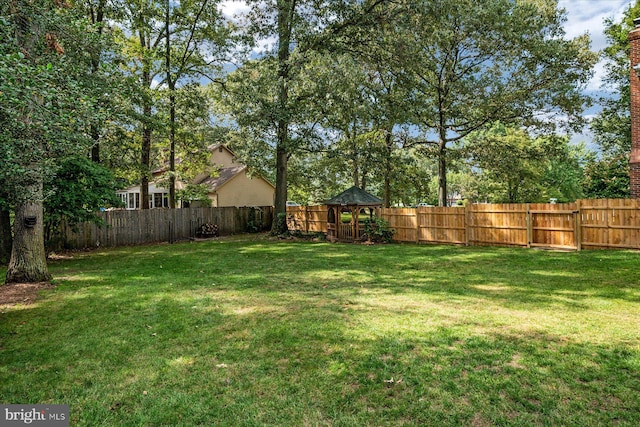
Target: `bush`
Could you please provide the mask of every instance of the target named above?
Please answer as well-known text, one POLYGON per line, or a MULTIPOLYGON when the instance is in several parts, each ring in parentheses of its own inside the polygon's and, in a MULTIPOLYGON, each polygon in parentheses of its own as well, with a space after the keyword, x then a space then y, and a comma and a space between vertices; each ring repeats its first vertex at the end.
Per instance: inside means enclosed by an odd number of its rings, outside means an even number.
POLYGON ((364 233, 363 238, 365 238, 369 241, 377 243, 391 243, 393 235, 395 231, 389 228, 389 223, 385 219, 376 217, 377 218, 369 219, 368 218, 363 221, 364 229, 364 233))

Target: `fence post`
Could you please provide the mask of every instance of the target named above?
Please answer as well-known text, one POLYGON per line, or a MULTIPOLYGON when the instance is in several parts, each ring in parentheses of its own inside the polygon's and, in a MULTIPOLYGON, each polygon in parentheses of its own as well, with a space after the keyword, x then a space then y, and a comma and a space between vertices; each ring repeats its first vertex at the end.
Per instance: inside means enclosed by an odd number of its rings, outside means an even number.
POLYGON ((415 234, 416 236, 416 244, 419 244, 420 240, 420 232, 422 224, 421 225, 420 208, 418 207, 412 209, 415 209, 416 221, 415 220, 416 226, 415 234))
POLYGON ((464 218, 465 228, 465 246, 469 246, 470 244, 470 228, 469 223, 470 213, 469 209, 471 205, 468 203, 464 206, 465 212, 464 218))
POLYGON ((526 216, 527 236, 527 248, 531 248, 532 236, 532 223, 530 209, 530 205, 526 203, 526 216))
POLYGON ((305 233, 308 233, 309 231, 309 214, 308 207, 309 206, 305 205, 304 210, 304 217, 305 233))
POLYGON ((575 232, 576 246, 578 251, 582 250, 581 242, 582 238, 581 227, 581 205, 580 200, 576 200, 576 210, 574 214, 575 216, 575 232))

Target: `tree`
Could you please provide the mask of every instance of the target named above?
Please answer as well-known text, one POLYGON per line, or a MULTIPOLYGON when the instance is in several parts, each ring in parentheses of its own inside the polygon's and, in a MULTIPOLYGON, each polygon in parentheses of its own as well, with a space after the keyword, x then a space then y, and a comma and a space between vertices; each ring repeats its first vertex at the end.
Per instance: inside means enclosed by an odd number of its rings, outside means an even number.
POLYGON ((43 188, 45 180, 55 171, 57 159, 71 152, 87 152, 91 141, 80 129, 90 128, 95 101, 87 73, 85 52, 90 51, 91 37, 85 37, 95 31, 77 11, 64 2, 43 0, 12 0, 0 4, 0 77, 0 121, 3 131, 0 135, 0 177, 5 193, 5 205, 14 210, 12 251, 6 278, 7 283, 45 281, 49 279, 44 248, 43 223, 43 188))
MULTIPOLYGON (((305 124, 295 121, 296 116, 300 115, 301 98, 292 95, 290 91, 296 82, 300 68, 305 65, 306 54, 324 49, 342 37, 346 37, 349 30, 363 27, 372 28, 378 15, 379 7, 385 0, 358 1, 352 0, 325 0, 318 2, 295 0, 277 0, 270 2, 252 0, 249 4, 251 8, 249 19, 252 24, 250 33, 256 37, 265 38, 272 37, 276 39, 273 50, 265 54, 263 58, 269 65, 266 70, 273 73, 270 79, 275 88, 266 116, 272 118, 274 126, 268 130, 273 132, 275 151, 275 218, 286 214, 287 186, 287 163, 291 155, 296 152, 301 140, 292 135, 293 126, 297 128, 293 131, 299 134, 300 125, 305 124)), ((286 231, 286 223, 282 221, 274 221, 271 232, 276 234, 286 231)), ((353 38, 352 46, 356 44, 353 38)))
POLYGON ((634 28, 633 19, 640 16, 640 0, 630 5, 619 22, 615 22, 612 18, 605 20, 605 32, 609 45, 603 50, 602 55, 606 62, 606 74, 602 86, 609 91, 609 96, 599 99, 603 109, 592 121, 590 126, 594 136, 594 141, 600 148, 599 156, 589 161, 585 168, 585 180, 582 187, 588 198, 629 198, 629 155, 631 148, 630 89, 630 48, 628 38, 629 32, 634 28))
POLYGON ((472 167, 478 171, 478 185, 483 189, 477 192, 480 198, 500 203, 519 203, 548 201, 550 197, 558 197, 574 201, 579 189, 575 189, 581 177, 571 179, 570 170, 571 157, 567 138, 548 136, 532 138, 524 131, 496 123, 489 130, 477 132, 468 136, 465 141, 465 149, 469 154, 472 167), (557 170, 564 167, 563 173, 557 170))
POLYGON ((116 182, 111 172, 103 166, 81 156, 72 156, 66 159, 61 159, 53 180, 46 183, 45 189, 49 194, 44 203, 44 218, 45 242, 49 247, 55 246, 60 235, 60 226, 64 222, 72 228, 80 223, 89 221, 99 223, 99 218, 94 213, 102 208, 116 207, 122 204, 116 194, 116 182))
POLYGON ((219 0, 193 0, 174 3, 170 0, 165 0, 164 75, 164 82, 168 88, 169 115, 169 208, 175 208, 176 198, 176 129, 177 125, 176 112, 176 89, 184 78, 198 78, 205 77, 215 82, 214 73, 220 69, 225 56, 230 38, 230 27, 226 26, 223 17, 218 8, 219 0))
POLYGON ((594 142, 600 146, 604 157, 615 157, 622 154, 628 155, 631 147, 630 96, 630 48, 628 39, 629 33, 634 28, 633 19, 640 16, 640 0, 636 2, 627 8, 620 22, 614 22, 612 18, 605 20, 605 35, 609 44, 602 52, 603 58, 606 62, 606 73, 602 86, 612 92, 607 97, 601 97, 599 101, 603 106, 602 112, 595 117, 590 125, 594 135, 594 142))
POLYGON ((397 72, 405 74, 412 82, 413 120, 425 136, 419 143, 436 146, 439 166, 439 205, 445 205, 447 190, 446 171, 450 146, 471 133, 497 121, 552 127, 554 123, 553 117, 563 117, 568 123, 579 127, 581 120, 580 114, 587 101, 580 88, 588 81, 596 57, 589 49, 589 37, 585 35, 569 40, 564 39, 564 12, 558 9, 555 0, 528 1, 492 0, 480 2, 469 0, 423 0, 406 4, 407 12, 401 15, 399 44, 395 60, 397 72))
POLYGON ((621 154, 598 159, 593 159, 587 162, 584 169, 584 174, 583 187, 584 193, 587 198, 628 198, 630 193, 629 158, 628 154, 621 154))
POLYGON ((128 72, 137 78, 138 94, 136 101, 138 111, 137 116, 141 126, 140 133, 139 173, 140 185, 141 209, 149 209, 149 186, 151 166, 152 133, 155 126, 154 119, 153 89, 156 77, 161 73, 162 69, 158 63, 161 58, 160 45, 165 35, 164 9, 159 0, 123 0, 122 5, 123 18, 121 24, 125 27, 122 33, 123 51, 127 58, 128 72))

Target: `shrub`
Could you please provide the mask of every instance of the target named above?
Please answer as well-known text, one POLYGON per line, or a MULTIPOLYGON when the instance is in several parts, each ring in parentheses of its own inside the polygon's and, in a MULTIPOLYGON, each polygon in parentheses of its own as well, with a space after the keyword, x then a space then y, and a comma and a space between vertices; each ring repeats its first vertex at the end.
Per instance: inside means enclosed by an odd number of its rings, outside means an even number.
POLYGON ((377 243, 391 243, 393 235, 395 231, 389 228, 389 223, 385 219, 376 217, 372 219, 367 218, 363 221, 364 229, 364 233, 363 237, 370 241, 377 243))

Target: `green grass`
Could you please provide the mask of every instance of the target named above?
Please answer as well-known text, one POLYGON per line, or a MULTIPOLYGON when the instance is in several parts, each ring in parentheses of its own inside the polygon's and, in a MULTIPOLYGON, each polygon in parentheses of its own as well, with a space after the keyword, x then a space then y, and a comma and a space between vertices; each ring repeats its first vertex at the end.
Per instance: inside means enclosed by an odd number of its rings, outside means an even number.
POLYGON ((640 253, 625 251, 590 251, 563 253, 519 249, 400 245, 369 246, 244 239, 118 249, 75 254, 73 259, 54 262, 50 267, 58 288, 44 291, 36 304, 6 308, 0 314, 0 403, 63 403, 71 406, 72 426, 319 425, 459 425, 470 426, 509 425, 640 425, 640 253))

